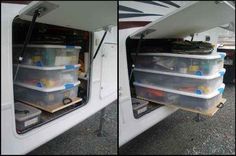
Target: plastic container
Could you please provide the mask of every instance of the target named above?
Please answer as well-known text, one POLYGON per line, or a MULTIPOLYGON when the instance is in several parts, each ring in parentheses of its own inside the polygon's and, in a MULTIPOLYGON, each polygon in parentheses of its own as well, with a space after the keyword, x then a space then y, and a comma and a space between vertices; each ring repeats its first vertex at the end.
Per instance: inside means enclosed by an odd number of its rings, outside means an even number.
POLYGON ((223 76, 225 72, 225 69, 222 69, 220 72, 210 76, 201 76, 185 74, 158 71, 135 68, 133 74, 134 72, 134 78, 135 82, 137 82, 143 84, 151 85, 171 89, 178 90, 191 93, 200 94, 209 94, 213 92, 215 90, 220 87, 223 82, 223 76))
MULTIPOLYGON (((78 64, 79 56, 79 54, 81 47, 77 46, 72 46, 52 45, 27 45, 23 58, 24 58, 22 64, 29 65, 44 67, 51 67, 56 66, 71 65, 78 64)), ((23 45, 14 45, 13 48, 13 61, 16 63, 23 47, 23 45)))
POLYGON ((147 111, 147 106, 149 102, 148 101, 140 100, 142 99, 132 98, 132 104, 134 112, 134 113, 138 115, 146 111, 147 111))
POLYGON ((22 103, 18 102, 16 102, 15 105, 15 112, 16 128, 18 130, 23 130, 33 125, 34 125, 41 121, 40 120, 41 110, 38 109, 22 103))
POLYGON ((69 84, 62 86, 48 89, 44 88, 40 88, 35 86, 23 84, 24 83, 14 83, 14 89, 15 99, 31 103, 39 105, 46 105, 59 104, 64 102, 62 101, 66 98, 70 98, 72 101, 77 97, 78 87, 79 83, 80 85, 80 81, 77 82, 73 84, 69 84))
MULTIPOLYGON (((24 83, 30 85, 36 86, 42 88, 50 88, 62 86, 62 85, 70 83, 74 83, 78 81, 78 72, 79 65, 76 65, 67 70, 65 66, 57 67, 40 67, 24 65, 20 65, 19 68, 18 73, 16 78, 16 82, 24 83)), ((14 66, 15 68, 17 67, 15 66, 14 66)))
MULTIPOLYGON (((181 73, 185 74, 205 76, 214 74, 220 71, 223 67, 223 60, 225 56, 225 54, 224 53, 207 55, 189 55, 183 54, 163 53, 139 53, 136 58, 135 68, 140 68, 153 70, 171 72, 181 73)), ((133 52, 131 55, 134 60, 135 55, 133 52)))
POLYGON ((132 83, 134 84, 136 92, 137 97, 138 97, 155 102, 162 104, 169 105, 173 105, 175 106, 189 109, 204 113, 205 112, 209 111, 212 107, 216 106, 220 101, 221 100, 225 85, 223 84, 222 83, 221 87, 216 90, 212 93, 207 95, 200 95, 191 93, 187 93, 182 91, 178 91, 154 86, 141 84, 136 82, 132 83))

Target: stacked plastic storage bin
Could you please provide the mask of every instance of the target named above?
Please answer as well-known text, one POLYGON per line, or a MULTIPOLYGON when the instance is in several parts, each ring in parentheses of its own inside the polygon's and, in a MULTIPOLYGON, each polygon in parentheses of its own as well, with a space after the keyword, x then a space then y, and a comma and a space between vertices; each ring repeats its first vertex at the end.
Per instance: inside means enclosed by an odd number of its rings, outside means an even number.
POLYGON ((206 113, 210 110, 215 106, 220 103, 224 89, 223 78, 225 71, 223 65, 225 53, 221 53, 206 55, 188 55, 184 54, 162 53, 139 53, 138 55, 132 54, 132 58, 136 57, 136 62, 135 67, 133 71, 135 82, 133 83, 135 87, 137 97, 151 101, 161 103, 167 105, 173 105, 198 112, 206 113))
MULTIPOLYGON (((14 89, 15 99, 39 105, 49 105, 65 103, 65 101, 70 102, 76 99, 77 95, 79 82, 77 72, 80 65, 78 64, 79 54, 81 47, 75 46, 46 45, 28 45, 26 49, 23 62, 19 66, 18 74, 14 83, 14 89)), ((13 48, 13 54, 15 59, 18 58, 23 45, 15 45, 13 48)), ((15 72, 17 66, 18 65, 14 64, 13 73, 15 72)))

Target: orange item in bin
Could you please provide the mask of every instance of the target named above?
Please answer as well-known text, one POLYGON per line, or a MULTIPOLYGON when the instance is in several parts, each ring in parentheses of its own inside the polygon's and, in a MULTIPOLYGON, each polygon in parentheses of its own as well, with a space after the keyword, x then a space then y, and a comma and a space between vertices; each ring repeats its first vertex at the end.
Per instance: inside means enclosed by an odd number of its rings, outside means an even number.
POLYGON ((179 88, 179 90, 184 91, 190 92, 194 92, 196 89, 196 87, 183 87, 179 88))
POLYGON ((165 96, 165 93, 162 91, 158 90, 148 89, 148 92, 156 96, 165 96))

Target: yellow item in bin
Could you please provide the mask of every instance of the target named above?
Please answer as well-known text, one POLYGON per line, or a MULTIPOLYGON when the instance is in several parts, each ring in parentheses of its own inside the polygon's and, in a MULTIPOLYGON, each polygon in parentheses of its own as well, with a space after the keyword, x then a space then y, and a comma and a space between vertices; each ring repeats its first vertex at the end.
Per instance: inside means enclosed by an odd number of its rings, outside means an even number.
POLYGON ((199 66, 195 65, 191 65, 190 67, 189 65, 188 71, 190 72, 194 72, 199 70, 199 66))
POLYGON ((65 92, 64 93, 64 97, 69 97, 70 93, 69 91, 65 92))
POLYGON ((71 65, 72 64, 76 64, 77 62, 76 63, 77 58, 72 56, 70 56, 71 65))
POLYGON ((48 99, 49 101, 53 101, 54 99, 54 95, 52 94, 48 94, 48 99))
POLYGON ((42 57, 40 56, 32 56, 32 62, 35 63, 42 60, 42 57))
POLYGON ((210 88, 209 88, 205 86, 200 86, 197 88, 201 90, 205 93, 203 94, 208 94, 210 92, 210 88))
POLYGON ((56 86, 56 81, 50 80, 44 78, 40 80, 46 88, 48 87, 52 87, 56 86))

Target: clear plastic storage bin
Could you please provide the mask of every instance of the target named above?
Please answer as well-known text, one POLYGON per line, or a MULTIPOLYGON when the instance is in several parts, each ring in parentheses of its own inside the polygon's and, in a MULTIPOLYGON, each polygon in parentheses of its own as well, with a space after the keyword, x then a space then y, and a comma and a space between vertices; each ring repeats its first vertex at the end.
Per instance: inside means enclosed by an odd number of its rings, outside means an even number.
POLYGON ((134 113, 138 115, 146 111, 147 111, 147 105, 150 103, 147 101, 135 98, 132 98, 132 104, 134 113))
MULTIPOLYGON (((38 66, 45 67, 61 66, 65 65, 74 64, 78 64, 79 56, 79 54, 81 47, 77 46, 71 46, 51 45, 27 45, 23 58, 24 58, 22 64, 38 66)), ((24 45, 14 45, 13 48, 13 60, 16 64, 19 56, 24 45)))
MULTIPOLYGON (((19 68, 18 73, 16 78, 16 82, 24 83, 30 85, 36 86, 42 88, 49 88, 58 87, 68 83, 74 83, 78 81, 78 72, 79 65, 75 66, 71 69, 59 68, 54 68, 48 69, 44 67, 38 67, 35 68, 31 66, 24 65, 20 65, 19 68)), ((15 68, 13 69, 16 69, 16 65, 15 68)))
POLYGON ((181 91, 198 94, 209 94, 211 93, 219 87, 220 87, 223 82, 223 76, 225 72, 225 69, 222 69, 220 72, 210 76, 201 76, 193 75, 183 74, 168 72, 164 72, 152 70, 148 70, 136 68, 134 70, 134 80, 139 83, 144 84, 157 86, 181 91))
POLYGON ((220 53, 208 55, 189 55, 183 54, 163 53, 140 53, 136 56, 135 56, 135 54, 131 54, 132 58, 135 59, 135 57, 136 57, 135 65, 136 68, 150 69, 153 70, 171 72, 172 72, 195 75, 211 75, 216 73, 220 71, 223 67, 223 62, 225 55, 225 53, 220 53))
POLYGON ((222 97, 222 94, 224 90, 224 84, 214 92, 212 94, 204 95, 198 95, 190 93, 187 93, 179 91, 164 88, 153 86, 141 84, 134 82, 134 84, 136 92, 137 97, 143 98, 144 99, 162 104, 169 105, 173 105, 179 107, 185 108, 198 111, 203 113, 208 111, 219 103, 222 97))
POLYGON ((73 101, 77 96, 78 90, 78 85, 81 83, 79 82, 76 83, 72 85, 64 86, 63 86, 51 89, 45 89, 19 83, 15 83, 14 86, 14 90, 15 98, 18 100, 27 102, 39 105, 44 105, 61 104, 65 98, 69 98, 73 101))
POLYGON ((41 110, 38 109, 28 105, 18 102, 16 102, 15 105, 15 113, 16 125, 16 129, 19 130, 23 130, 40 122, 40 120, 41 110))

